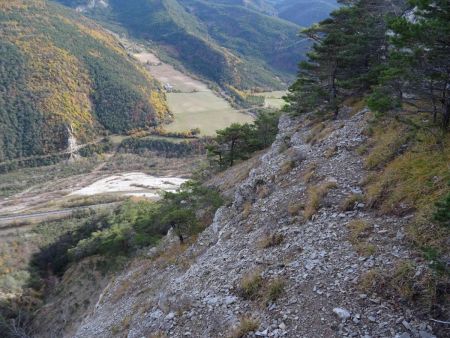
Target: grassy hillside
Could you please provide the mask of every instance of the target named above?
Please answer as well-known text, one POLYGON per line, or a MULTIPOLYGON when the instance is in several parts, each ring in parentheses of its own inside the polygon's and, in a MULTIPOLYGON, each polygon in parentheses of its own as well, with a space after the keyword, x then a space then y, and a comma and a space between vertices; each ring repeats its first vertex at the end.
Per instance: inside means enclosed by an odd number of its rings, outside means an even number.
MULTIPOLYGON (((280 88, 290 81, 295 73, 298 60, 305 53, 306 44, 295 39, 301 27, 286 21, 264 14, 270 11, 270 5, 264 1, 215 1, 193 0, 184 1, 172 0, 136 0, 132 1, 108 0, 108 7, 98 7, 83 10, 86 14, 100 20, 108 26, 126 30, 132 37, 154 42, 163 48, 168 55, 182 62, 187 69, 222 85, 227 84, 243 89, 255 87, 280 88)), ((80 6, 80 0, 58 0, 61 2, 76 8, 80 6)))
POLYGON ((156 83, 128 57, 117 41, 90 22, 62 6, 40 0, 13 0, 0 3, 0 100, 0 162, 10 159, 44 154, 61 150, 66 147, 70 129, 80 143, 91 140, 101 131, 123 132, 138 127, 157 124, 166 114, 165 102, 156 83))

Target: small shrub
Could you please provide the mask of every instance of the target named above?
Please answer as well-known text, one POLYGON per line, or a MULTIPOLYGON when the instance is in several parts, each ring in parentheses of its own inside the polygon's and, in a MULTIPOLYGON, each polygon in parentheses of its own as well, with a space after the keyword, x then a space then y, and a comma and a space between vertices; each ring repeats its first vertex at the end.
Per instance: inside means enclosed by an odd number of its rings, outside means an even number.
POLYGON ((267 287, 266 296, 266 303, 274 302, 283 294, 285 286, 285 282, 281 279, 277 278, 270 282, 267 287))
POLYGON ((239 293, 244 299, 251 300, 257 298, 261 289, 263 285, 263 280, 260 271, 255 271, 248 273, 241 279, 239 287, 239 293))
POLYGON ((272 235, 267 235, 263 238, 261 239, 259 243, 259 247, 265 249, 267 248, 276 246, 281 245, 284 239, 284 236, 281 234, 270 234, 272 235))
POLYGON ((336 182, 327 182, 325 183, 311 187, 308 191, 308 200, 306 204, 304 212, 304 217, 309 220, 318 210, 323 199, 331 188, 336 188, 336 182))
POLYGON ((345 199, 341 205, 340 208, 342 211, 350 211, 354 209, 356 204, 362 201, 363 199, 362 195, 358 194, 352 194, 345 199))
POLYGON ((260 323, 258 319, 248 316, 243 316, 240 320, 239 324, 232 330, 229 336, 229 338, 241 338, 245 337, 248 333, 258 330, 260 323))

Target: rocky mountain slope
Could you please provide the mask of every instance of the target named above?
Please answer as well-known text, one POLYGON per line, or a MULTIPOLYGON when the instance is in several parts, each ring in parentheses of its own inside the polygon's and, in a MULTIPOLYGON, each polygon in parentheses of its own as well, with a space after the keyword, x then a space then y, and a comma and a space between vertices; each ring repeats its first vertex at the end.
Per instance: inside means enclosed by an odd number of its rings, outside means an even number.
POLYGON ((13 0, 0 2, 0 116, 0 162, 16 158, 48 154, 66 149, 71 135, 81 143, 91 141, 107 130, 119 133, 139 127, 158 124, 167 117, 167 108, 158 84, 128 55, 117 40, 97 25, 63 6, 42 0, 13 0))
MULTIPOLYGON (((357 149, 366 139, 363 129, 370 112, 363 110, 353 116, 343 120, 330 121, 312 129, 309 120, 282 117, 278 138, 268 151, 213 178, 209 183, 220 188, 229 199, 229 204, 219 209, 212 224, 190 245, 181 245, 169 234, 165 242, 158 247, 142 253, 102 290, 98 289, 88 296, 95 300, 74 321, 73 312, 61 311, 61 305, 56 301, 46 305, 35 320, 41 337, 48 337, 50 332, 57 336, 92 337, 232 337, 261 337, 433 337, 431 322, 421 317, 426 305, 414 306, 401 298, 411 287, 409 278, 413 276, 414 283, 427 279, 426 264, 417 257, 404 241, 405 227, 409 216, 380 216, 357 199, 352 199, 343 207, 343 202, 363 193, 362 182, 367 173, 357 149), (388 277, 378 272, 393 269, 397 272, 388 277), (414 266, 405 265, 406 260, 414 262, 414 266)), ((66 297, 65 308, 72 306, 66 297)))

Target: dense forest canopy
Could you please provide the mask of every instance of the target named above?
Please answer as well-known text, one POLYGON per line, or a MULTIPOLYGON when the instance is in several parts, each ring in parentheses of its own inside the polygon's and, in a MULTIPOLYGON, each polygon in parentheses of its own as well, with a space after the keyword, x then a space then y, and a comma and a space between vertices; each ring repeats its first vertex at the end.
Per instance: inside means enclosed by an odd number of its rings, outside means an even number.
POLYGON ((123 132, 138 127, 149 125, 155 125, 165 118, 167 110, 158 86, 146 73, 129 58, 119 43, 97 26, 73 12, 53 3, 41 0, 24 1, 20 0, 0 2, 0 33, 2 37, 0 44, 0 162, 15 158, 46 154, 63 150, 71 133, 81 142, 92 140, 100 131, 123 132), (159 111, 154 107, 164 107, 159 111))

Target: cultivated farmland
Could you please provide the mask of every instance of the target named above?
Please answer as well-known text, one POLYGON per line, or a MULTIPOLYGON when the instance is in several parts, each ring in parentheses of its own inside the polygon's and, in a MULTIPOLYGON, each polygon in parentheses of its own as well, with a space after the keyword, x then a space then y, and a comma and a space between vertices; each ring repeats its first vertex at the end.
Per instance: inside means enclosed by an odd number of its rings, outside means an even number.
POLYGON ((244 123, 253 121, 253 117, 246 113, 234 109, 225 99, 214 92, 204 83, 176 69, 171 65, 162 63, 153 53, 146 51, 134 55, 136 59, 145 64, 151 75, 161 82, 165 87, 168 92, 167 97, 169 107, 175 118, 173 122, 165 127, 168 131, 175 132, 182 132, 199 127, 202 135, 214 135, 216 130, 225 128, 233 123, 244 123))

